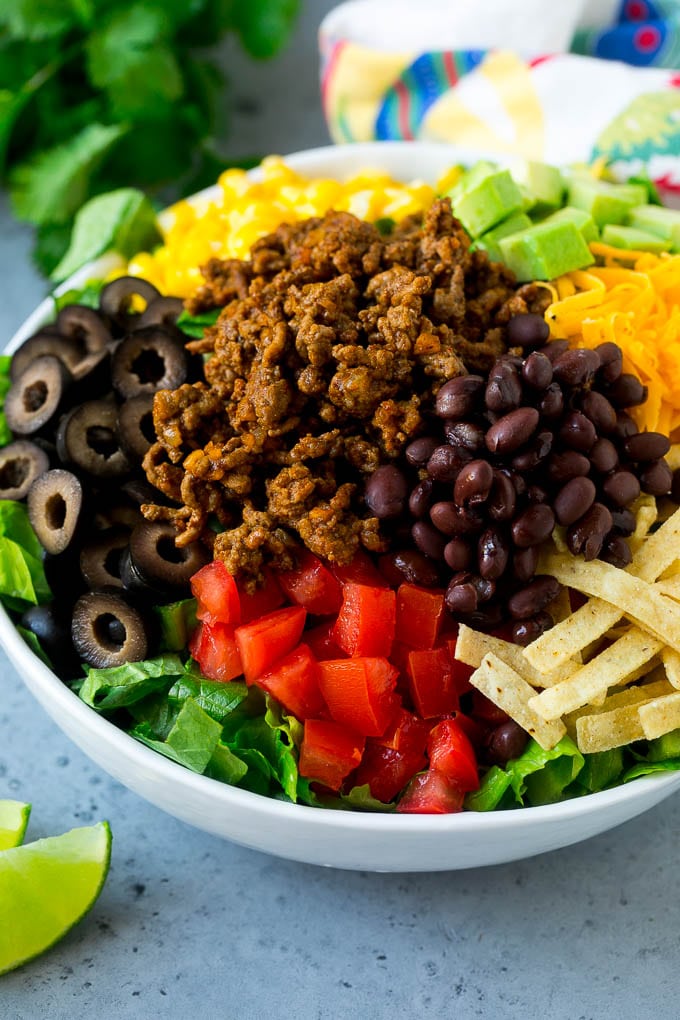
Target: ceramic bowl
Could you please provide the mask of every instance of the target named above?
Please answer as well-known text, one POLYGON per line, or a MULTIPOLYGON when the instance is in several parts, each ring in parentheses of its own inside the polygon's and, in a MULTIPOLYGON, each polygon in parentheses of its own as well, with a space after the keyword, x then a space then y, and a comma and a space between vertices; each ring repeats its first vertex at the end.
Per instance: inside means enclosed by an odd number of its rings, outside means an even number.
MULTIPOLYGON (((324 866, 371 871, 409 872, 454 870, 503 863, 564 847, 610 829, 653 807, 680 787, 680 772, 640 778, 624 786, 554 805, 492 813, 466 813, 444 816, 375 814, 319 809, 271 799, 229 786, 183 768, 142 745, 86 706, 28 649, 5 612, 0 609, 0 642, 33 696, 69 738, 99 766, 130 789, 172 815, 212 834, 277 856, 324 866)), ((432 181, 451 163, 473 161, 484 154, 462 151, 451 146, 408 143, 372 143, 360 145, 322 148, 287 156, 288 164, 306 174, 344 177, 364 167, 381 167, 402 181, 418 177, 432 181)), ((7 347, 9 353, 53 315, 53 302, 48 298, 29 318, 7 347)), ((108 256, 82 269, 62 286, 67 290, 109 270, 116 261, 108 256)), ((211 188, 199 197, 210 198, 211 188)))

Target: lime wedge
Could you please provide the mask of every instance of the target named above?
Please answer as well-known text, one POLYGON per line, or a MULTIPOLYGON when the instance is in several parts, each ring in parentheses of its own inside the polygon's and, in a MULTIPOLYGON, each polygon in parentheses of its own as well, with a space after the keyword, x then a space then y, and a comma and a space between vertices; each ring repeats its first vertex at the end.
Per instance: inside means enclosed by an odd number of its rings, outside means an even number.
POLYGON ((19 846, 23 840, 30 815, 31 805, 14 800, 0 800, 0 851, 19 846))
POLYGON ((0 974, 12 970, 48 949, 66 934, 93 905, 100 892, 109 869, 111 845, 111 833, 107 821, 93 826, 74 829, 62 835, 43 839, 0 853, 0 974))

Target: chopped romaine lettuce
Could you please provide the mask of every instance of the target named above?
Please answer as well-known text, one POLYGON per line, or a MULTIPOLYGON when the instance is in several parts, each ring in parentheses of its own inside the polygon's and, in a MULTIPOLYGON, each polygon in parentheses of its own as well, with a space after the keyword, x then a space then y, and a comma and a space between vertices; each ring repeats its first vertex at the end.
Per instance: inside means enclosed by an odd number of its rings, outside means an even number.
POLYGON ((215 721, 194 702, 192 698, 187 698, 165 740, 157 740, 149 723, 142 723, 133 728, 130 732, 136 739, 195 772, 203 773, 212 758, 220 738, 221 730, 220 724, 215 721))
POLYGON ((530 740, 522 755, 507 764, 504 769, 494 765, 483 777, 479 789, 466 797, 465 805, 469 810, 484 811, 511 806, 515 803, 533 806, 555 802, 563 799, 564 792, 583 768, 584 757, 570 738, 565 736, 553 749, 545 750, 534 740, 530 740))
POLYGON ((85 665, 86 678, 79 691, 80 698, 87 704, 98 711, 104 711, 126 707, 140 701, 150 694, 157 694, 172 686, 176 678, 183 673, 183 665, 179 657, 173 654, 166 654, 148 660, 128 663, 120 666, 97 669, 85 665))
POLYGON ((203 312, 194 315, 185 310, 180 315, 177 321, 178 327, 187 335, 193 338, 201 339, 206 328, 215 324, 221 311, 220 307, 203 312))

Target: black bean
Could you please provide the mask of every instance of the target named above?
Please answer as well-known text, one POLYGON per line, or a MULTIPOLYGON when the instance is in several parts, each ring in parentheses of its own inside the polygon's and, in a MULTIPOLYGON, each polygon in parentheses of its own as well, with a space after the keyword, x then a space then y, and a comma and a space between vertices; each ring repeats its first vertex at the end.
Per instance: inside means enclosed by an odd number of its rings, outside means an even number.
POLYGON ((600 366, 600 359, 594 350, 581 348, 567 350, 556 359, 553 364, 554 377, 561 383, 573 387, 584 385, 591 381, 600 366))
POLYGON ((394 567, 403 577, 407 582, 427 587, 437 587, 440 580, 436 565, 419 551, 411 549, 405 549, 394 554, 390 557, 394 567))
POLYGON ((512 347, 533 348, 545 343, 549 336, 549 327, 545 320, 542 316, 531 313, 527 313, 514 316, 508 323, 507 330, 508 345, 512 347))
POLYGON ((454 501, 461 506, 475 506, 485 501, 489 494, 493 480, 493 470, 490 464, 484 460, 478 459, 470 462, 461 468, 454 485, 454 501))
POLYGON ((615 446, 609 439, 601 438, 596 441, 589 454, 589 458, 592 466, 599 473, 605 474, 615 469, 619 462, 618 454, 615 446))
POLYGON ((610 434, 615 430, 617 421, 614 408, 604 395, 594 390, 592 390, 584 394, 581 401, 581 410, 593 424, 599 433, 610 434))
POLYGON ((555 516, 552 508, 545 504, 535 504, 530 506, 515 518, 512 524, 511 529, 513 540, 516 546, 523 548, 540 544, 550 536, 555 525, 555 516))
POLYGON ((564 398, 562 390, 557 382, 553 382, 545 390, 538 404, 538 410, 543 417, 551 421, 561 416, 564 409, 564 398))
POLYGON ((549 502, 549 492, 542 486, 535 483, 527 487, 527 492, 526 494, 528 502, 532 504, 540 504, 549 502))
POLYGON ((566 526, 570 525, 585 513, 595 501, 596 493, 596 487, 590 479, 585 477, 578 477, 570 480, 561 488, 554 500, 554 509, 557 520, 561 525, 566 526))
POLYGON ((553 367, 549 358, 544 354, 535 350, 527 358, 522 368, 522 375, 524 382, 533 389, 541 391, 547 389, 553 378, 553 367))
POLYGON ((445 482, 453 482, 462 466, 470 458, 466 456, 461 456, 460 451, 447 444, 435 448, 427 463, 427 472, 434 480, 445 482))
POLYGON ((458 572, 466 570, 471 565, 473 558, 473 550, 464 538, 457 537, 453 537, 446 545, 444 549, 444 560, 451 570, 458 572))
POLYGON ((435 413, 442 418, 461 418, 466 417, 474 411, 485 386, 485 380, 480 376, 472 375, 458 377, 448 381, 440 388, 436 396, 435 413))
POLYGON ((505 415, 487 430, 486 439, 487 448, 493 453, 503 456, 516 450, 527 442, 535 431, 540 421, 539 413, 535 408, 527 407, 521 407, 505 415))
POLYGON ((535 640, 552 627, 554 622, 552 616, 545 611, 541 611, 533 617, 514 623, 512 629, 512 636, 513 642, 519 645, 526 646, 535 640))
POLYGON ((418 483, 411 492, 408 505, 410 513, 417 518, 423 517, 428 511, 431 502, 434 485, 432 479, 427 478, 418 483))
POLYGON ((555 578, 547 575, 538 575, 521 590, 513 594, 508 601, 508 608, 512 617, 518 620, 528 619, 545 609, 547 605, 555 599, 561 590, 561 585, 555 578))
POLYGON ((499 361, 493 366, 485 392, 485 402, 488 409, 495 412, 506 412, 516 408, 520 405, 522 397, 522 389, 518 373, 515 366, 506 361, 499 361))
POLYGON ((462 535, 477 532, 483 527, 483 521, 479 516, 464 509, 454 502, 450 501, 441 501, 434 504, 430 510, 430 519, 437 529, 444 535, 462 535))
POLYGON ((529 740, 529 734, 524 730, 514 720, 510 719, 495 728, 487 739, 485 751, 485 755, 489 763, 504 767, 508 762, 520 757, 524 751, 529 740))
POLYGON ((640 405, 647 399, 648 393, 647 387, 643 385, 637 377, 628 373, 623 373, 607 388, 607 395, 612 404, 618 409, 640 405))
POLYGON ((517 471, 523 473, 527 473, 535 469, 549 454, 552 448, 553 440, 553 433, 546 430, 538 433, 525 449, 516 454, 511 461, 513 468, 517 471))
POLYGON ((480 426, 469 422, 460 422, 447 420, 444 424, 444 432, 450 445, 459 448, 472 456, 484 450, 485 446, 485 432, 480 426))
POLYGON ((416 521, 411 528, 411 535, 418 549, 425 555, 435 560, 443 559, 443 557, 446 540, 432 525, 425 521, 416 521))
POLYGON ((547 470, 548 476, 553 482, 561 483, 575 477, 586 476, 590 469, 590 463, 587 457, 573 450, 568 450, 561 452, 553 452, 547 463, 547 470))
POLYGON ((401 471, 393 465, 385 465, 376 469, 370 477, 366 485, 365 494, 365 502, 372 513, 380 519, 392 518, 401 515, 405 509, 408 493, 408 485, 405 477, 401 471))
POLYGON ((637 478, 631 471, 619 470, 614 472, 605 479, 602 485, 603 491, 609 501, 616 507, 624 507, 631 503, 640 494, 640 483, 637 478))
POLYGON ((478 606, 478 609, 466 617, 466 622, 475 629, 483 631, 495 631, 504 624, 506 614, 503 606, 497 601, 478 606))
POLYGON ((508 564, 510 552, 510 545, 503 531, 495 526, 485 530, 479 539, 477 552, 478 556, 479 572, 483 579, 497 580, 505 571, 508 564))
POLYGON ((534 575, 538 564, 539 551, 537 546, 533 546, 521 549, 514 553, 512 561, 512 568, 514 576, 521 582, 529 581, 534 575))
POLYGON ((437 446, 440 445, 438 440, 432 436, 425 436, 412 441, 405 449, 405 455, 409 464, 416 467, 425 466, 437 446))
POLYGON ((487 579, 476 575, 472 575, 472 583, 477 591, 478 601, 481 603, 487 602, 493 599, 496 593, 496 587, 495 580, 491 579, 487 579))
POLYGON ((617 411, 617 423, 614 432, 614 438, 624 440, 638 433, 638 428, 633 418, 624 411, 617 411))
POLYGON ((493 474, 493 481, 486 507, 489 517, 495 521, 506 521, 513 518, 515 511, 517 498, 515 488, 510 477, 502 472, 495 470, 493 474))
POLYGON ((662 459, 646 464, 644 469, 640 474, 640 485, 644 492, 653 496, 661 496, 670 493, 672 484, 672 473, 670 468, 665 460, 662 459))
POLYGON ((668 437, 658 432, 642 432, 627 438, 623 444, 624 453, 632 460, 643 462, 657 460, 666 456, 670 448, 670 441, 668 437))
POLYGON ((628 543, 624 537, 620 535, 610 534, 605 541, 600 555, 603 560, 619 568, 626 568, 632 561, 632 552, 628 543))
POLYGON ((565 416, 561 424, 558 435, 564 445, 583 453, 588 453, 594 444, 597 438, 596 430, 592 422, 579 411, 572 411, 565 416))
POLYGON ((568 547, 574 555, 582 554, 586 560, 591 560, 599 556, 605 539, 612 526, 612 519, 610 511, 600 502, 595 502, 583 517, 570 526, 567 531, 566 538, 568 547))
POLYGON ((472 582, 472 575, 465 573, 460 573, 453 576, 450 581, 445 594, 445 603, 450 612, 457 614, 469 614, 478 608, 478 595, 477 590, 472 582))
POLYGON ((611 509, 612 525, 612 531, 624 536, 629 536, 634 532, 636 525, 635 517, 631 511, 627 509, 611 509))
POLYGON ((540 348, 540 353, 543 353, 551 362, 554 366, 555 361, 565 352, 569 349, 569 343, 565 340, 555 340, 540 348))
POLYGON ((596 347, 595 350, 600 360, 600 374, 603 380, 608 383, 612 383, 616 381, 621 374, 622 370, 623 358, 621 348, 613 342, 604 342, 596 347))
POLYGON ((515 490, 516 495, 519 499, 526 494, 527 488, 527 483, 523 476, 520 473, 508 468, 500 468, 500 472, 508 477, 512 484, 515 490))

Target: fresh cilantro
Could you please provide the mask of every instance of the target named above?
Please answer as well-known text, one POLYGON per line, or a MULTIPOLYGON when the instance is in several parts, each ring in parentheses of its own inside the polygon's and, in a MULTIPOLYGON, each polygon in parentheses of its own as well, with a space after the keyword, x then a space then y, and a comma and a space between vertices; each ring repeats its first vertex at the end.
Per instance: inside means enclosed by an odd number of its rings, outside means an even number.
POLYGON ((178 327, 188 336, 199 339, 203 337, 205 329, 215 324, 222 309, 211 309, 211 310, 193 315, 186 310, 182 311, 177 321, 178 327))

